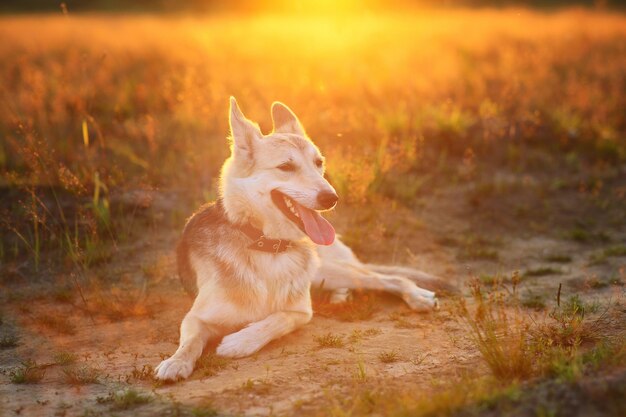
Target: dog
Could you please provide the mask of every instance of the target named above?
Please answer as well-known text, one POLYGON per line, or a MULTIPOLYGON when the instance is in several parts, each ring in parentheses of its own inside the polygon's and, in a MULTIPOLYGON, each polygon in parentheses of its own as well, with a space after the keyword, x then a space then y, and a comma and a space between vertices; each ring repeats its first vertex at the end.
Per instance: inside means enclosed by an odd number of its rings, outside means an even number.
POLYGON ((334 228, 319 212, 333 209, 338 200, 337 193, 325 177, 325 160, 320 151, 306 134, 299 120, 287 106, 275 101, 271 108, 273 131, 264 136, 259 127, 243 115, 235 99, 231 96, 229 117, 231 154, 222 167, 218 200, 200 208, 187 222, 177 249, 178 273, 184 287, 195 299, 180 328, 180 344, 175 353, 155 367, 155 377, 161 380, 175 380, 189 377, 207 342, 221 340, 215 352, 222 357, 239 358, 254 354, 271 341, 281 337, 308 323, 313 315, 310 291, 311 285, 332 291, 331 302, 346 301, 351 289, 380 290, 398 295, 414 310, 427 311, 437 308, 438 302, 434 292, 421 288, 418 284, 434 289, 447 285, 440 279, 412 268, 364 264, 360 262, 351 250, 336 237, 334 228))

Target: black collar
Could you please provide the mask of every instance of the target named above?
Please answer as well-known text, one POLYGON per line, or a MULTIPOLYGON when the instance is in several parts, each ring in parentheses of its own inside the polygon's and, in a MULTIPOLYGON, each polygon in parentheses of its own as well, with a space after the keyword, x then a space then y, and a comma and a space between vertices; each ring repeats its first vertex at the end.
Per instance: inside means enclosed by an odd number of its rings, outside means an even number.
POLYGON ((284 252, 293 247, 293 243, 289 240, 279 239, 270 239, 265 237, 262 231, 248 223, 244 225, 237 225, 236 227, 254 241, 246 247, 249 249, 276 254, 284 252))

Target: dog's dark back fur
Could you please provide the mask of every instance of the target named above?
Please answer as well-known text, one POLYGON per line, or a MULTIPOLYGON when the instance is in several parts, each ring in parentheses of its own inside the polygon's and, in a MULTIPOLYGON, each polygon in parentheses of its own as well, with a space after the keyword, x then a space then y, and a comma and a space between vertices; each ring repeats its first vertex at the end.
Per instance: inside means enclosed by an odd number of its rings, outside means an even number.
MULTIPOLYGON (((202 259, 209 259, 219 275, 219 280, 222 285, 229 288, 238 288, 244 293, 254 291, 245 277, 251 273, 257 273, 252 257, 262 252, 251 251, 246 248, 251 242, 249 237, 228 221, 221 199, 204 205, 190 217, 185 226, 177 250, 177 264, 179 277, 184 288, 190 296, 195 297, 198 293, 197 275, 191 262, 192 254, 202 259)), ((309 245, 292 242, 291 254, 296 256, 293 260, 293 265, 303 269, 312 255, 309 245)), ((273 256, 273 253, 264 253, 268 256, 273 256)))
POLYGON ((184 288, 190 296, 195 297, 198 293, 196 273, 191 264, 190 257, 191 249, 195 243, 207 241, 207 231, 212 230, 216 230, 219 226, 227 224, 227 220, 225 216, 221 200, 214 202, 205 204, 198 209, 187 221, 183 231, 181 239, 177 247, 177 265, 179 277, 184 288))

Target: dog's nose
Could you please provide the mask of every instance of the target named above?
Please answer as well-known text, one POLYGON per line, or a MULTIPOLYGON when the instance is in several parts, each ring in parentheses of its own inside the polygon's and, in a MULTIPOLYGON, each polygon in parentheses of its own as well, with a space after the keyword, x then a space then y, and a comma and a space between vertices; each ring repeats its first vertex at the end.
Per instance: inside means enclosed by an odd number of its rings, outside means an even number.
POLYGON ((321 191, 317 196, 317 200, 320 205, 323 209, 329 209, 333 207, 337 202, 338 201, 338 197, 334 192, 326 191, 321 191))

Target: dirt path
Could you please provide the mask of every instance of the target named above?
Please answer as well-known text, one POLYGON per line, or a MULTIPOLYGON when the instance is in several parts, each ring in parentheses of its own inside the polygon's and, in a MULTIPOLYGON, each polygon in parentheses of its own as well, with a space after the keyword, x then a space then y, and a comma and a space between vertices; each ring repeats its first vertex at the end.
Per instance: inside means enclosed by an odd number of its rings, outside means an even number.
MULTIPOLYGON (((148 294, 140 303, 146 310, 133 311, 134 317, 119 320, 81 313, 79 299, 70 304, 41 296, 41 287, 13 286, 2 315, 4 332, 20 334, 18 346, 0 349, 0 416, 211 415, 212 409, 227 414, 258 416, 317 414, 322 406, 328 411, 340 400, 342 390, 355 384, 368 384, 374 387, 408 387, 425 392, 436 382, 469 369, 487 371, 466 331, 453 317, 451 299, 444 297, 441 310, 431 314, 413 314, 396 298, 366 293, 374 311, 361 312, 364 318, 349 321, 318 314, 309 325, 275 342, 251 358, 224 361, 207 353, 189 381, 159 386, 150 377, 152 368, 177 348, 178 325, 191 303, 176 281, 171 247, 176 235, 172 231, 150 239, 158 244, 135 245, 124 258, 116 261, 99 273, 121 277, 113 287, 123 294, 127 284, 148 294), (27 360, 49 365, 39 383, 17 384, 11 382, 20 363, 27 360), (70 384, 67 369, 93 368, 98 383, 70 384), (63 335, 60 325, 45 324, 44 316, 60 316, 74 328, 63 335), (145 404, 121 395, 131 388, 151 399, 145 404), (74 365, 58 365, 60 353, 73 353, 74 365), (31 302, 33 293, 40 296, 31 302)), ((549 306, 560 282, 564 284, 564 296, 575 293, 588 300, 602 302, 624 296, 626 258, 622 252, 607 256, 607 248, 626 241, 624 226, 609 229, 611 242, 588 243, 557 236, 551 231, 542 232, 515 230, 504 236, 489 232, 477 233, 485 219, 464 216, 469 208, 459 208, 453 193, 439 195, 417 210, 396 208, 394 214, 370 218, 368 233, 380 233, 385 239, 357 251, 366 259, 379 262, 391 259, 442 275, 461 287, 471 275, 487 280, 495 274, 507 278, 514 269, 525 275, 520 290, 523 296, 549 306)), ((351 230, 362 215, 347 208, 335 215, 339 230, 351 230)), ((119 293, 104 292, 104 297, 119 297, 119 293)))

